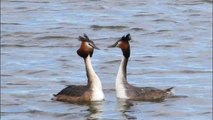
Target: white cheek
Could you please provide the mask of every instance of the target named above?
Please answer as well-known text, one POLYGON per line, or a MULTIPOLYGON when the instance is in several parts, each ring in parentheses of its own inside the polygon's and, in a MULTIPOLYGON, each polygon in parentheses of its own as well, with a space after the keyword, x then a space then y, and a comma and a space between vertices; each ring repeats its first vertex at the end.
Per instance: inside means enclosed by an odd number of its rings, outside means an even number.
POLYGON ((89 43, 86 43, 86 44, 88 48, 92 48, 91 44, 90 46, 89 43))
POLYGON ((122 43, 123 42, 119 41, 116 46, 117 47, 119 47, 122 43))

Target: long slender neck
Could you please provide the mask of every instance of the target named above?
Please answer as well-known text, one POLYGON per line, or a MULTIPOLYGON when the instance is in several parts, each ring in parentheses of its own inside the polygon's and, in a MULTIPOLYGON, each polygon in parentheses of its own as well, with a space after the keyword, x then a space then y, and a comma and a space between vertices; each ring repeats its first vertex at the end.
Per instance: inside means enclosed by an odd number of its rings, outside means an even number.
POLYGON ((123 57, 121 61, 119 69, 117 74, 116 83, 116 94, 118 98, 128 99, 127 93, 125 92, 127 92, 126 89, 126 85, 128 85, 127 78, 127 74, 126 76, 127 72, 127 67, 128 59, 129 58, 123 57))
POLYGON ((102 91, 102 87, 101 82, 99 78, 95 72, 93 68, 91 63, 91 59, 89 55, 84 59, 85 62, 86 72, 88 80, 88 86, 92 89, 101 89, 102 91))
POLYGON ((121 61, 119 69, 117 75, 116 82, 116 86, 119 85, 128 84, 127 79, 127 69, 128 57, 127 59, 124 55, 121 61))
POLYGON ((128 43, 126 48, 125 46, 125 49, 121 49, 123 54, 123 57, 121 61, 119 69, 116 80, 116 86, 120 84, 120 85, 127 84, 128 84, 127 79, 127 74, 126 76, 127 72, 126 73, 127 69, 127 66, 128 60, 130 56, 130 47, 128 43))

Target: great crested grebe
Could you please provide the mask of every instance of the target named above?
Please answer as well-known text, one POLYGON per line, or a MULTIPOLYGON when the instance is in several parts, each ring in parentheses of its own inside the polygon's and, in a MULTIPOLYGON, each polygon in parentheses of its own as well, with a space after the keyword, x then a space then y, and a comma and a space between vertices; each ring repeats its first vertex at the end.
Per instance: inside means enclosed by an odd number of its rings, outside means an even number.
POLYGON ((92 58, 94 47, 95 49, 99 49, 94 43, 94 42, 90 40, 86 34, 84 34, 84 37, 80 36, 79 35, 79 40, 82 42, 80 47, 77 51, 77 54, 84 59, 88 81, 87 85, 83 86, 84 85, 70 85, 65 88, 58 93, 59 94, 54 95, 54 100, 66 102, 75 103, 80 103, 94 101, 99 101, 104 100, 104 95, 101 82, 99 78, 95 72, 92 66, 91 61, 91 56, 92 58))
POLYGON ((116 47, 121 48, 123 55, 117 75, 116 82, 116 94, 118 98, 125 99, 135 100, 142 101, 161 101, 170 96, 173 94, 172 91, 173 87, 163 90, 151 87, 136 87, 128 83, 127 78, 127 66, 128 60, 130 56, 130 47, 129 42, 131 39, 130 34, 126 34, 128 35, 124 36, 121 38, 114 44, 108 47, 116 47))

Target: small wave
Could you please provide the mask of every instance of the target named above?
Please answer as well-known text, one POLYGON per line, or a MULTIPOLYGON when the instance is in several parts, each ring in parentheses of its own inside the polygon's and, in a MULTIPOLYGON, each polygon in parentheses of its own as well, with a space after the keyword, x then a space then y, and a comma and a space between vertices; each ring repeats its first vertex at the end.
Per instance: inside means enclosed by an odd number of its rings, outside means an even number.
POLYGON ((211 4, 213 3, 213 0, 205 0, 203 1, 211 4))
MULTIPOLYGON (((176 73, 183 74, 191 74, 204 73, 212 73, 212 71, 206 71, 192 70, 178 70, 180 71, 176 70, 178 71, 155 71, 145 72, 142 74, 172 74, 170 73, 176 74, 174 73, 178 74, 176 73)), ((136 74, 140 74, 142 73, 138 73, 136 74)))
POLYGON ((64 58, 60 58, 56 60, 60 61, 64 62, 69 61, 69 60, 64 58))
POLYGON ((69 39, 71 37, 57 35, 55 36, 51 35, 53 36, 49 35, 51 36, 46 36, 38 37, 36 38, 41 40, 44 39, 69 39))
POLYGON ((141 62, 145 63, 147 60, 143 60, 146 58, 142 59, 133 59, 129 61, 141 62))
POLYGON ((141 28, 136 28, 138 27, 135 28, 131 28, 131 30, 138 31, 145 31, 145 29, 141 28))
POLYGON ((22 25, 24 24, 16 23, 1 23, 1 25, 22 25))
POLYGON ((51 48, 64 47, 62 48, 67 47, 75 47, 77 46, 65 45, 55 45, 47 46, 49 45, 44 46, 40 45, 23 45, 19 44, 15 45, 3 44, 2 43, 1 47, 18 47, 23 48, 21 47, 25 48, 23 47, 30 47, 28 48, 32 47, 43 48, 51 48))
POLYGON ((34 71, 26 73, 29 75, 35 74, 43 72, 46 72, 48 70, 37 70, 39 71, 34 71))
POLYGON ((6 74, 1 74, 2 77, 5 76, 3 77, 12 76, 14 75, 6 74))
POLYGON ((16 72, 18 73, 22 73, 26 74, 31 75, 39 73, 46 72, 48 70, 20 70, 16 72))
POLYGON ((156 19, 152 21, 157 22, 167 22, 178 23, 176 21, 164 19, 156 19))
POLYGON ((22 105, 19 103, 3 103, 0 105, 7 106, 13 106, 22 105))
POLYGON ((103 62, 109 64, 116 63, 120 62, 120 60, 114 60, 105 62, 103 62))
POLYGON ((150 35, 155 34, 162 34, 159 32, 147 32, 140 35, 149 35, 152 34, 150 35))
POLYGON ((40 46, 38 47, 47 48, 55 48, 59 47, 60 49, 60 47, 65 48, 69 48, 76 47, 78 46, 70 45, 52 45, 50 46, 40 46))
POLYGON ((48 28, 48 30, 50 30, 61 29, 65 27, 54 27, 52 28, 48 28))
POLYGON ((170 30, 157 30, 157 32, 168 32, 172 30, 170 30))
POLYGON ((22 9, 27 9, 27 7, 17 7, 14 9, 19 9, 24 10, 22 9))
POLYGON ((212 73, 212 71, 202 71, 196 70, 198 71, 194 70, 183 70, 181 71, 177 71, 180 73, 194 74, 197 73, 212 73))
POLYGON ((161 117, 165 117, 171 115, 168 113, 158 113, 152 116, 161 117))
POLYGON ((5 44, 1 44, 1 47, 41 47, 38 45, 23 45, 19 44, 15 45, 5 44))
POLYGON ((37 109, 31 109, 26 112, 27 113, 42 113, 44 111, 37 109))
POLYGON ((191 14, 188 16, 201 16, 201 14, 197 13, 193 13, 195 14, 191 14))
POLYGON ((55 113, 55 117, 62 117, 69 116, 71 114, 69 113, 55 113))
POLYGON ((176 45, 157 45, 155 47, 170 48, 177 47, 179 46, 176 45))
POLYGON ((93 29, 97 30, 104 29, 120 29, 129 28, 126 26, 106 26, 94 25, 89 26, 93 29))
POLYGON ((31 84, 23 83, 7 83, 7 85, 29 85, 31 84))
POLYGON ((148 56, 144 56, 144 58, 155 58, 157 56, 146 55, 148 56))
POLYGON ((21 34, 34 35, 47 33, 49 32, 15 32, 12 34, 19 34, 17 35, 21 34))
POLYGON ((197 113, 201 115, 211 114, 212 116, 212 112, 203 112, 201 113, 197 113))
POLYGON ((43 113, 43 111, 34 109, 29 110, 20 112, 3 112, 7 114, 11 114, 24 113, 43 113))
POLYGON ((8 1, 11 2, 22 3, 26 3, 24 2, 29 3, 50 3, 47 1, 29 1, 25 0, 27 1, 21 0, 11 0, 13 1, 8 1))
POLYGON ((134 15, 132 16, 137 17, 150 16, 156 16, 158 14, 151 14, 145 13, 141 14, 142 13, 134 15))

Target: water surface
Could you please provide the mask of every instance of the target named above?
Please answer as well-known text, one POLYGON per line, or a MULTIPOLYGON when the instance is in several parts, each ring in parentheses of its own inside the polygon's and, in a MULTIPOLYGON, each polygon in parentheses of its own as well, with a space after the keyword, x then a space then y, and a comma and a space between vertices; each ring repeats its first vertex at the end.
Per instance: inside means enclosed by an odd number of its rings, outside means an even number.
POLYGON ((74 0, 24 0, 20 1, 16 0, 1 0, 1 120, 16 120, 41 119, 50 120, 73 119, 77 120, 92 119, 112 119, 117 120, 121 119, 156 120, 212 120, 212 0, 188 0, 168 1, 170 0, 158 1, 148 0, 138 1, 134 0, 130 1, 125 0, 121 1, 107 0, 88 0, 84 1, 74 0), (102 81, 106 98, 104 102, 97 102, 90 105, 80 105, 51 101, 52 95, 58 92, 67 85, 72 84, 86 84, 86 77, 83 60, 75 53, 81 43, 77 39, 79 35, 82 35, 87 32, 88 36, 103 50, 95 50, 92 61, 95 70, 100 77, 102 81), (122 36, 128 33, 132 35, 131 48, 131 55, 128 67, 128 79, 131 84, 138 86, 149 86, 163 88, 174 86, 176 95, 182 95, 188 97, 180 98, 172 98, 160 103, 140 102, 124 101, 116 99, 114 85, 118 68, 122 55, 120 49, 108 49, 107 46, 112 44, 122 36))

